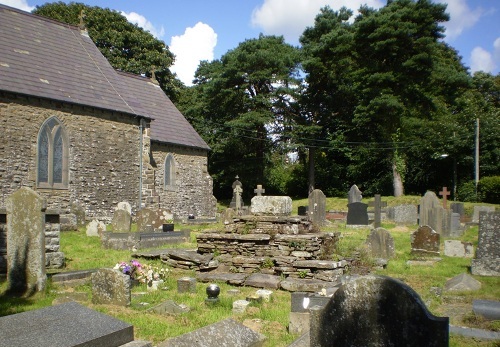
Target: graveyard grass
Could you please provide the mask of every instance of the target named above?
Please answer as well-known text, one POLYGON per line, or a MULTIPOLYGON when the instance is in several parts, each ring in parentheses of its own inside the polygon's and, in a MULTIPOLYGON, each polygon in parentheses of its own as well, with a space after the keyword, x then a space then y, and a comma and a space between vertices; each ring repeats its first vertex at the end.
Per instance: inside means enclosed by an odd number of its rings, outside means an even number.
MULTIPOLYGON (((76 292, 84 292, 87 298, 83 304, 96 310, 110 315, 134 325, 135 339, 150 340, 155 345, 167 339, 219 321, 229 317, 256 328, 268 338, 265 347, 286 347, 299 336, 287 334, 290 309, 290 292, 275 290, 269 303, 252 303, 245 313, 237 315, 232 313, 232 302, 254 294, 257 289, 249 287, 235 287, 222 283, 218 283, 221 288, 220 302, 217 306, 209 307, 204 304, 206 284, 198 282, 196 293, 177 293, 177 279, 183 276, 196 277, 194 272, 172 268, 163 290, 147 293, 145 284, 134 286, 131 307, 123 307, 91 304, 91 289, 89 284, 70 289, 59 287, 49 281, 45 292, 29 298, 12 298, 4 295, 7 286, 5 278, 0 278, 0 316, 51 306, 53 300, 72 295, 76 292), (169 299, 189 307, 190 312, 175 316, 167 317, 148 312, 151 307, 169 299), (235 288, 241 291, 237 296, 226 295, 227 290, 235 288)), ((500 331, 500 321, 489 322, 484 321, 469 312, 473 299, 499 300, 500 296, 500 278, 473 276, 483 284, 480 290, 472 293, 462 292, 445 293, 441 291, 447 280, 461 273, 470 273, 470 259, 444 257, 443 243, 441 239, 441 261, 430 267, 407 265, 407 261, 416 258, 410 254, 410 234, 417 229, 417 225, 404 227, 391 224, 381 225, 392 233, 395 243, 396 254, 385 269, 375 270, 377 274, 390 276, 404 281, 417 292, 434 315, 450 317, 450 324, 500 331)), ((65 253, 67 264, 64 271, 112 267, 118 262, 132 260, 129 251, 103 249, 98 238, 89 238, 83 229, 77 232, 62 232, 61 237, 61 248, 65 253)), ((344 223, 330 223, 323 231, 340 231, 342 235, 333 258, 358 257, 360 266, 358 272, 362 273, 374 263, 363 246, 370 228, 358 229, 347 228, 344 223)), ((482 341, 450 334, 450 346, 462 347, 469 346, 498 347, 498 341, 482 341)), ((196 248, 196 234, 204 228, 214 229, 214 225, 192 227, 191 242, 172 246, 182 248, 196 248)), ((342 210, 345 206, 346 200, 327 198, 327 210, 342 210)), ((471 227, 460 240, 472 242, 477 247, 477 227, 471 227)), ((418 203, 419 197, 405 197, 407 202, 388 201, 388 205, 407 203, 418 203)), ((166 267, 161 262, 138 259, 142 263, 166 267)), ((294 207, 307 204, 307 201, 294 201, 294 207)))

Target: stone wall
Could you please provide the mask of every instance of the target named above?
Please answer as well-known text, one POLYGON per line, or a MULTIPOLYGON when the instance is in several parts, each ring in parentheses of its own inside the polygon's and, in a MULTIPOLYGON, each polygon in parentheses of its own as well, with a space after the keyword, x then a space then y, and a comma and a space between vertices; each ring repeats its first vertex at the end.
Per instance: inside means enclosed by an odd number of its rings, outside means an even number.
POLYGON ((197 218, 210 217, 215 217, 216 209, 216 200, 213 194, 213 181, 208 172, 207 165, 207 155, 206 151, 198 149, 158 143, 152 142, 152 159, 151 164, 155 170, 154 185, 147 189, 156 189, 156 193, 159 197, 159 207, 169 209, 174 215, 176 219, 186 219, 190 213, 197 218), (168 153, 172 153, 175 159, 176 177, 175 188, 165 189, 164 184, 164 177, 165 159, 168 153))

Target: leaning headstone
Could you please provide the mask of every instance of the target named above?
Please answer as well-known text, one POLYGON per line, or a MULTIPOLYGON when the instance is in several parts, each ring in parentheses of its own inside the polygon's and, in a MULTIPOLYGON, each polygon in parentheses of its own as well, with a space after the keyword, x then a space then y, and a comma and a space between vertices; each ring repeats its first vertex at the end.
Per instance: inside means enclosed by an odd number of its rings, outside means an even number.
POLYGON ((131 204, 125 201, 124 201, 119 203, 118 202, 116 209, 119 210, 126 210, 131 216, 132 212, 131 204))
POLYGON ((12 294, 19 295, 30 295, 37 291, 44 290, 46 281, 45 262, 45 216, 46 202, 41 196, 31 189, 26 187, 22 187, 7 198, 6 202, 7 220, 7 273, 9 286, 8 289, 12 294))
POLYGON ((114 211, 112 222, 112 228, 113 232, 130 232, 131 228, 131 217, 130 213, 126 210, 122 209, 118 209, 114 211))
POLYGON ((396 346, 419 347, 423 346, 436 347, 448 346, 449 338, 448 325, 450 320, 446 317, 435 317, 427 309, 425 305, 416 292, 404 283, 389 277, 369 275, 346 283, 337 290, 327 305, 322 309, 318 307, 311 307, 310 340, 310 346, 318 347, 331 346, 396 346))
POLYGON ((377 258, 388 259, 392 258, 395 254, 394 244, 394 240, 391 235, 386 229, 382 228, 371 229, 370 235, 367 237, 366 244, 370 253, 372 257, 377 258))
POLYGON ((479 223, 479 218, 480 212, 494 212, 495 210, 495 206, 474 206, 472 221, 474 223, 479 223))
POLYGON ((252 214, 262 216, 287 216, 291 215, 292 209, 292 199, 287 196, 262 196, 256 195, 251 200, 251 205, 250 210, 252 214))
POLYGON ((400 205, 392 207, 388 207, 386 215, 388 219, 392 220, 398 224, 416 224, 418 220, 418 209, 416 205, 407 204, 405 205, 400 205))
POLYGON ((232 319, 226 319, 219 322, 206 326, 194 331, 170 339, 158 345, 158 347, 218 347, 222 346, 241 347, 263 347, 266 337, 239 323, 232 319))
POLYGON ((473 275, 490 276, 500 276, 500 212, 481 212, 479 218, 479 228, 478 243, 476 253, 476 258, 471 260, 471 271, 473 275))
POLYGON ((346 225, 368 225, 369 223, 367 210, 368 206, 367 204, 360 202, 356 202, 348 204, 348 211, 346 225))
POLYGON ((475 291, 481 289, 481 283, 466 273, 462 273, 454 277, 446 282, 444 288, 445 291, 475 291))
POLYGON ((356 185, 353 185, 350 189, 348 193, 348 204, 357 202, 361 202, 362 198, 362 193, 356 185))
POLYGON ((315 189, 309 194, 308 201, 308 210, 309 218, 315 225, 321 226, 325 224, 326 218, 326 197, 324 193, 319 189, 315 189))
POLYGON ((472 243, 458 240, 444 240, 444 255, 449 257, 472 258, 474 255, 474 251, 472 243))
POLYGON ((124 274, 118 270, 110 269, 99 269, 91 275, 92 289, 92 303, 97 304, 105 304, 121 306, 129 306, 131 302, 131 283, 129 275, 124 274))
POLYGON ((90 237, 98 237, 103 234, 106 230, 106 225, 101 221, 95 220, 93 220, 87 225, 86 230, 86 235, 90 237))
POLYGON ((435 255, 439 256, 440 235, 431 228, 425 225, 418 228, 411 236, 411 253, 413 254, 426 256, 429 255, 435 255))
MULTIPOLYGON (((65 303, 36 310, 0 317, 0 346, 44 347, 65 346, 99 346, 114 347, 123 346, 134 341, 134 335, 133 326, 129 324, 81 305, 75 302, 65 303)), ((147 346, 146 343, 139 346, 147 346)))

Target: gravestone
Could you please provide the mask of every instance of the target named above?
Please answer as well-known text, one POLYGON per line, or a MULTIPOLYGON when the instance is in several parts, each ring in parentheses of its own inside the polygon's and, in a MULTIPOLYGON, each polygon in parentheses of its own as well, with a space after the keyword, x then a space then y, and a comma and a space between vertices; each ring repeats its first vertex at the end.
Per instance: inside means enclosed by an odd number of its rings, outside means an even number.
POLYGON ((450 193, 447 189, 447 187, 443 187, 443 190, 439 192, 439 195, 443 197, 443 208, 446 209, 447 209, 447 199, 450 194, 450 193))
POLYGON ((251 203, 250 210, 252 214, 262 216, 290 216, 292 211, 292 199, 287 196, 260 196, 256 195, 251 199, 251 203))
POLYGON ((264 190, 262 185, 257 185, 257 187, 258 188, 254 189, 254 193, 258 196, 261 196, 264 192, 265 194, 265 188, 264 190))
POLYGON ((177 280, 177 289, 178 293, 196 293, 196 282, 197 282, 195 278, 187 277, 182 277, 177 280))
POLYGON ((130 232, 131 228, 131 216, 129 212, 127 210, 123 209, 116 209, 114 212, 112 222, 112 228, 113 232, 130 232))
POLYGON ((481 300, 475 299, 477 300, 473 300, 473 311, 475 315, 480 316, 487 320, 492 321, 500 321, 500 302, 492 300, 481 300))
POLYGON ((366 244, 370 253, 372 257, 376 258, 389 259, 395 255, 394 240, 391 235, 386 229, 382 228, 376 228, 371 230, 370 235, 367 237, 366 244))
POLYGON ((119 203, 118 202, 116 209, 119 210, 126 210, 131 216, 132 212, 131 204, 125 201, 124 201, 119 203))
POLYGON ((235 314, 240 314, 245 313, 245 312, 247 308, 250 304, 252 302, 245 300, 237 300, 233 302, 232 308, 232 312, 235 314))
POLYGON ((143 208, 138 211, 136 216, 137 226, 137 230, 140 232, 163 232, 163 224, 171 223, 173 219, 173 214, 169 210, 165 209, 157 209, 143 208))
POLYGON ((449 319, 445 317, 435 317, 427 309, 425 305, 416 292, 404 283, 390 277, 369 275, 345 283, 336 291, 330 301, 324 308, 314 307, 310 308, 310 346, 318 347, 335 346, 372 346, 443 347, 448 346, 449 338, 449 319))
POLYGON ((386 215, 388 219, 392 220, 398 224, 416 224, 418 221, 418 210, 417 206, 409 204, 401 205, 392 207, 388 207, 386 215))
POLYGON ((265 336, 239 323, 232 319, 226 319, 221 321, 201 328, 191 332, 170 339, 159 344, 158 347, 219 347, 223 346, 240 347, 263 347, 266 339, 265 336))
POLYGON ((362 198, 362 193, 356 185, 353 185, 350 189, 348 193, 348 204, 359 202, 361 202, 362 198))
POLYGON ((224 210, 223 217, 223 222, 225 225, 233 223, 236 215, 235 211, 231 208, 226 208, 228 209, 224 210))
POLYGON ((22 187, 7 198, 6 202, 7 224, 7 274, 9 286, 8 291, 13 294, 18 295, 30 295, 37 291, 44 290, 46 281, 45 262, 45 216, 46 202, 41 196, 31 189, 26 187, 22 187))
POLYGON ((381 225, 381 220, 382 208, 387 206, 387 203, 381 201, 381 195, 379 194, 375 194, 374 199, 374 201, 369 203, 369 207, 374 207, 374 228, 379 228, 381 225))
POLYGON ((233 182, 232 187, 232 191, 233 193, 231 202, 229 207, 233 209, 238 213, 242 208, 244 206, 241 195, 243 191, 242 184, 239 180, 239 176, 236 176, 236 180, 233 182))
POLYGON ((124 274, 118 270, 110 269, 100 269, 91 274, 92 292, 92 303, 97 304, 105 304, 121 306, 129 306, 131 302, 131 283, 129 275, 124 274))
POLYGON ((164 302, 159 304, 148 310, 157 314, 168 316, 173 315, 178 315, 184 313, 186 313, 190 311, 189 307, 183 304, 178 304, 172 300, 168 300, 164 302))
POLYGON ((458 240, 444 240, 444 255, 450 257, 473 258, 474 254, 474 251, 472 243, 458 240))
POLYGON ((309 195, 308 200, 308 210, 309 218, 315 225, 321 226, 325 224, 326 218, 326 197, 322 191, 318 189, 314 189, 309 195))
POLYGON ((411 236, 411 253, 413 254, 425 256, 430 255, 435 255, 439 256, 440 235, 431 228, 425 225, 418 228, 411 236))
POLYGON ((500 212, 481 212, 479 218, 479 228, 478 243, 476 253, 476 258, 471 260, 471 271, 473 275, 490 276, 500 276, 500 212))
POLYGON ((474 206, 472 221, 474 223, 479 223, 479 218, 480 212, 494 212, 495 210, 495 206, 474 206))
POLYGON ((106 225, 101 221, 95 220, 93 220, 87 225, 86 230, 86 235, 90 237, 98 237, 103 234, 106 230, 106 225))
POLYGON ((448 216, 450 217, 449 226, 449 236, 458 237, 462 236, 464 231, 464 229, 461 224, 461 217, 459 213, 452 212, 448 212, 448 216))
POLYGON ((454 277, 446 282, 444 288, 445 291, 475 291, 481 289, 481 283, 466 273, 462 273, 454 277))
POLYGON ((461 220, 463 220, 465 216, 465 212, 464 203, 458 202, 452 202, 450 205, 450 209, 451 209, 453 213, 458 213, 460 217, 461 220))
POLYGON ((435 193, 428 190, 421 199, 419 207, 419 226, 426 225, 430 225, 434 230, 435 226, 435 218, 433 215, 435 214, 434 210, 438 207, 441 207, 440 202, 435 193))
MULTIPOLYGON (((59 305, 51 306, 36 310, 0 317, 0 346, 11 347, 17 346, 30 347, 79 346, 86 347, 95 346, 118 347, 134 341, 133 326, 129 324, 83 306, 75 302, 68 302, 59 305)), ((148 344, 142 344, 136 346, 148 346, 148 344)))
POLYGON ((369 223, 367 210, 368 206, 367 204, 360 202, 348 203, 348 211, 346 225, 368 225, 369 223))

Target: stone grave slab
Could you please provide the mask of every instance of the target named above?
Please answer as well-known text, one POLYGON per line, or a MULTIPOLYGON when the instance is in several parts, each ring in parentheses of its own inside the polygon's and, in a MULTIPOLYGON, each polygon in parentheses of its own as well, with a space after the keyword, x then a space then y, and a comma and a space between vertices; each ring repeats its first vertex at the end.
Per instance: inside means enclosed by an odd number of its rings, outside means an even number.
POLYGON ((444 240, 444 255, 450 257, 473 258, 474 254, 474 249, 472 243, 458 240, 444 240))
POLYGON ((165 209, 156 209, 144 208, 140 210, 136 213, 137 230, 140 232, 150 232, 148 231, 157 232, 161 232, 163 228, 163 224, 169 223, 174 218, 173 214, 169 210, 165 209))
POLYGON ((25 312, 4 317, 0 317, 0 346, 46 347, 92 347, 96 346, 117 347, 130 342, 134 340, 133 326, 129 324, 85 307, 75 302, 66 303, 37 310, 25 312))
POLYGON ((172 300, 168 300, 155 306, 148 310, 149 311, 162 315, 170 316, 171 315, 178 315, 184 313, 186 313, 190 311, 189 307, 183 304, 178 304, 176 303, 172 300))
POLYGON ((481 300, 475 299, 477 300, 473 300, 473 312, 477 315, 481 316, 487 320, 500 320, 500 302, 492 300, 481 300))
POLYGON ((419 226, 425 225, 429 225, 434 228, 434 224, 432 216, 433 210, 437 207, 441 207, 441 204, 435 193, 431 191, 427 191, 421 199, 419 207, 419 226))
POLYGON ((473 275, 490 276, 500 276, 500 212, 481 212, 479 219, 479 229, 478 244, 476 252, 476 258, 471 260, 471 271, 473 275))
POLYGON ((131 215, 127 210, 123 209, 116 209, 114 212, 112 222, 112 228, 113 232, 126 232, 126 233, 130 232, 131 228, 131 224, 132 220, 131 215))
POLYGON ((430 227, 425 225, 418 228, 411 236, 411 253, 418 255, 427 256, 431 255, 432 256, 439 255, 440 235, 436 232, 430 227))
POLYGON ((196 293, 196 280, 195 278, 187 277, 182 277, 177 280, 177 292, 180 293, 196 293))
POLYGON ((244 285, 252 287, 261 288, 278 289, 280 286, 281 278, 278 276, 259 273, 254 273, 249 276, 245 281, 244 285))
POLYGON ((97 220, 93 220, 87 225, 86 230, 86 235, 90 237, 98 237, 103 234, 106 230, 106 225, 102 222, 97 220))
POLYGON ((386 208, 388 209, 386 214, 387 218, 393 221, 398 224, 416 224, 418 220, 418 210, 417 206, 409 204, 401 205, 386 208))
POLYGON ((446 282, 444 288, 445 291, 475 291, 481 289, 481 283, 466 273, 462 273, 454 277, 446 282))
POLYGON ((366 244, 371 255, 375 258, 379 258, 388 259, 392 258, 395 254, 394 240, 391 235, 386 229, 382 228, 375 228, 377 229, 372 229, 368 237, 367 236, 366 244))
POLYGON ((370 275, 361 277, 343 284, 324 308, 314 307, 310 308, 310 345, 315 347, 332 346, 372 346, 443 347, 448 346, 449 338, 449 333, 448 329, 449 321, 448 317, 435 317, 427 309, 425 305, 416 292, 404 283, 390 277, 370 275))
POLYGON ((347 225, 367 225, 369 224, 367 208, 368 208, 368 205, 364 203, 360 202, 356 202, 348 204, 347 225))
POLYGON ((31 189, 26 187, 22 187, 7 198, 6 202, 7 222, 7 267, 8 289, 9 292, 16 295, 30 295, 37 291, 42 291, 45 287, 46 280, 45 261, 45 219, 46 201, 37 193, 31 189))
POLYGON ((219 347, 223 346, 240 347, 263 347, 266 337, 239 323, 232 319, 226 319, 221 321, 204 327, 189 333, 178 336, 159 344, 159 347, 219 347))
POLYGON ((325 224, 326 218, 326 197, 324 193, 319 189, 315 189, 309 194, 308 201, 308 212, 309 218, 315 225, 321 226, 325 224))
POLYGON ((129 306, 131 302, 131 283, 129 275, 124 274, 118 270, 110 269, 100 269, 91 274, 92 290, 92 303, 97 304, 106 304, 122 306, 129 306))
POLYGON ((251 200, 251 204, 250 209, 251 213, 255 215, 272 216, 287 216, 291 215, 292 209, 292 199, 287 196, 261 196, 257 195, 259 196, 254 196, 251 200))

